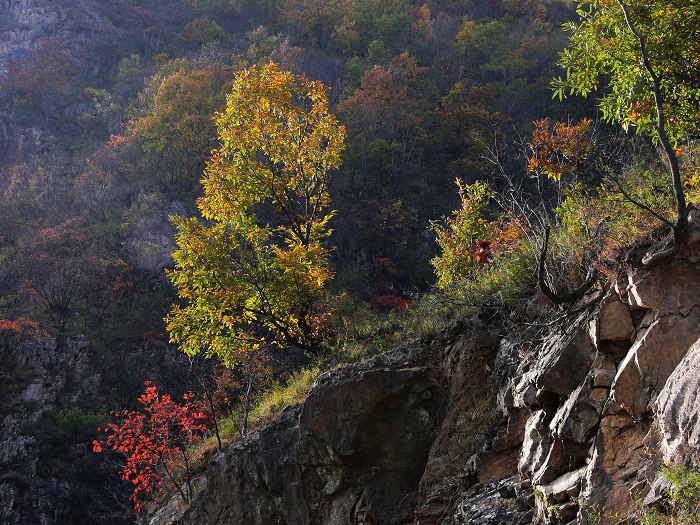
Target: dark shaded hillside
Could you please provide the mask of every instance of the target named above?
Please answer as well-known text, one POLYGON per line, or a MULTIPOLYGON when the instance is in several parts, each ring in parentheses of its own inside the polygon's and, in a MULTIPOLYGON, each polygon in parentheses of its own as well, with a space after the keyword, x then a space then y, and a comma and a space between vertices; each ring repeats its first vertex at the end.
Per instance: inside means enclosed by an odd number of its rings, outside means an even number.
MULTIPOLYGON (((424 234, 429 220, 445 215, 455 206, 453 180, 458 176, 467 182, 492 176, 487 157, 494 141, 505 144, 530 127, 534 119, 563 112, 550 102, 549 85, 556 56, 564 41, 558 27, 571 13, 565 3, 526 2, 519 6, 504 3, 426 4, 362 2, 314 7, 292 4, 283 9, 272 4, 232 5, 220 1, 204 4, 115 1, 81 5, 34 2, 13 3, 3 16, 4 64, 2 125, 6 167, 4 178, 46 185, 21 170, 63 172, 62 209, 48 219, 51 226, 91 211, 96 227, 113 229, 116 222, 127 225, 114 240, 129 248, 125 262, 139 267, 149 248, 167 253, 166 239, 136 239, 144 228, 168 236, 165 217, 181 205, 190 210, 204 163, 216 141, 210 115, 222 107, 225 90, 237 67, 270 58, 332 86, 337 112, 350 131, 343 169, 335 178, 332 190, 338 212, 335 222, 339 285, 366 299, 384 292, 398 294, 425 288, 432 278, 427 262, 435 250, 424 234)), ((4 208, 38 195, 18 195, 5 185, 4 208)), ((152 262, 162 267, 162 256, 152 262)))

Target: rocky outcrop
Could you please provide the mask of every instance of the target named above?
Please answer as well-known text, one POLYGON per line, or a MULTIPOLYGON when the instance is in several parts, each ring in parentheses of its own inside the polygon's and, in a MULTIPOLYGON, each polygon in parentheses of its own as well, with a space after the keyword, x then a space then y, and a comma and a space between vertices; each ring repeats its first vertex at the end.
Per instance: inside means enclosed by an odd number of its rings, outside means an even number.
MULTIPOLYGON (((383 524, 458 525, 593 524, 604 514, 615 514, 619 523, 636 523, 640 501, 654 502, 662 492, 658 472, 661 462, 685 462, 700 446, 700 409, 696 406, 700 388, 700 266, 688 254, 639 270, 631 270, 610 286, 603 286, 591 293, 575 315, 564 315, 536 337, 514 334, 496 336, 496 327, 473 322, 452 328, 431 344, 386 354, 362 365, 326 374, 315 386, 303 407, 289 408, 277 423, 216 456, 203 489, 189 509, 177 509, 174 501, 148 523, 215 524, 383 524)), ((700 252, 700 246, 691 245, 689 253, 700 252)))
POLYGON ((183 381, 183 367, 181 354, 160 344, 125 345, 106 349, 90 343, 85 337, 75 334, 56 339, 47 336, 27 337, 12 347, 12 352, 3 352, 0 361, 0 525, 127 525, 134 522, 128 500, 129 488, 119 477, 120 464, 93 452, 90 442, 98 436, 97 427, 104 426, 109 404, 118 407, 129 406, 142 391, 144 378, 151 379, 164 390, 174 393, 183 381))
POLYGON ((609 291, 598 304, 590 302, 591 311, 563 328, 562 333, 549 336, 516 382, 514 407, 529 410, 518 473, 531 485, 536 496, 535 523, 595 523, 590 517, 601 509, 613 509, 621 519, 635 520, 640 500, 645 496, 657 476, 660 461, 682 462, 697 448, 698 420, 694 399, 698 385, 700 328, 700 269, 685 259, 630 273, 625 280, 627 284, 609 291))
MULTIPOLYGON (((190 508, 178 517, 172 506, 164 509, 148 523, 163 523, 222 524, 323 523, 364 524, 413 523, 417 507, 423 523, 436 523, 433 512, 444 513, 444 496, 450 499, 454 490, 474 484, 463 468, 484 442, 494 436, 504 417, 495 412, 495 394, 488 384, 494 359, 499 352, 499 339, 487 331, 475 337, 458 326, 430 347, 415 347, 380 356, 363 365, 325 374, 320 378, 302 407, 287 409, 278 422, 216 456, 206 484, 190 508), (448 480, 459 480, 455 486, 448 480)), ((512 471, 517 462, 517 454, 507 461, 489 466, 495 478, 501 478, 500 471, 512 471)))
POLYGON ((678 457, 685 457, 700 449, 700 386, 700 339, 692 346, 666 382, 654 403, 653 410, 656 416, 656 428, 658 429, 659 449, 665 462, 669 462, 678 457))
POLYGON ((99 13, 94 3, 83 0, 74 1, 28 0, 0 0, 0 65, 5 56, 31 48, 41 37, 50 36, 57 38, 71 49, 73 56, 90 60, 90 52, 95 44, 103 38, 110 25, 99 13))

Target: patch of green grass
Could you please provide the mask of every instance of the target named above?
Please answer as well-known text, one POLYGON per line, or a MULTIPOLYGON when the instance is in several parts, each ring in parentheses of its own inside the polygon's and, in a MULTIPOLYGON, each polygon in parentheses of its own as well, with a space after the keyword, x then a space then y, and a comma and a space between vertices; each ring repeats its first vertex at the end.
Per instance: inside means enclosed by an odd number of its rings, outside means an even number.
POLYGON ((322 372, 319 366, 311 368, 305 369, 291 376, 285 385, 274 385, 269 391, 262 395, 259 401, 251 412, 250 417, 250 424, 251 428, 258 428, 272 421, 285 407, 297 405, 303 403, 307 396, 314 382, 322 372))
MULTIPOLYGON (((303 403, 316 378, 323 372, 319 366, 314 366, 300 371, 289 378, 285 384, 276 383, 256 401, 254 401, 249 414, 248 432, 261 428, 274 420, 282 411, 285 407, 297 405, 303 403)), ((243 425, 243 407, 239 406, 228 415, 218 421, 220 439, 221 437, 222 447, 241 439, 241 429, 243 425)), ((195 445, 196 450, 194 456, 202 460, 217 451, 218 445, 216 436, 212 434, 195 445)))
POLYGON ((521 243, 516 249, 473 271, 469 278, 449 286, 443 290, 437 290, 415 297, 408 309, 383 313, 374 309, 369 305, 344 296, 335 311, 333 330, 335 337, 330 346, 337 362, 358 361, 416 340, 424 340, 434 336, 455 321, 476 313, 486 306, 512 311, 515 316, 525 313, 525 298, 532 296, 536 290, 536 260, 532 250, 527 243, 521 243))
POLYGON ((100 411, 92 412, 76 407, 67 408, 60 411, 57 417, 57 422, 61 429, 68 434, 77 437, 89 436, 94 435, 98 427, 103 427, 107 419, 106 408, 100 411))
POLYGON ((625 520, 621 520, 618 512, 613 509, 609 509, 605 506, 597 504, 583 508, 591 525, 619 525, 625 520))

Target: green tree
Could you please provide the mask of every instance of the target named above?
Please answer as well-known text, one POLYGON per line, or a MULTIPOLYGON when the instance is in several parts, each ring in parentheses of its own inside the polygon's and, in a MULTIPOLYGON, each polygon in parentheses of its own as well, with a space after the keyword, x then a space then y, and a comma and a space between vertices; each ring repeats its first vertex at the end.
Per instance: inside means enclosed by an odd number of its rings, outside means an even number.
POLYGON ((586 0, 579 2, 578 13, 581 21, 569 24, 570 43, 561 56, 561 64, 567 74, 553 83, 559 97, 569 94, 587 95, 598 91, 602 84, 607 84, 598 101, 605 121, 621 123, 625 128, 634 128, 655 138, 662 148, 668 163, 677 210, 677 222, 664 221, 673 227, 677 248, 685 242, 687 235, 687 216, 682 176, 675 149, 690 133, 694 133, 700 120, 700 12, 696 0, 653 1, 641 0, 586 0))
POLYGON ((199 45, 215 42, 226 42, 229 37, 224 28, 220 26, 217 22, 206 18, 200 17, 187 24, 184 30, 183 38, 185 42, 199 45))
POLYGON ((433 266, 438 279, 438 287, 445 288, 468 277, 482 260, 482 256, 488 249, 490 243, 489 238, 488 223, 483 217, 487 208, 490 192, 487 184, 482 182, 466 185, 457 178, 456 183, 458 187, 461 204, 461 209, 454 211, 451 217, 447 218, 444 225, 437 222, 431 222, 431 229, 436 233, 436 240, 442 253, 431 260, 433 266))
POLYGON ((331 172, 339 166, 345 131, 328 111, 327 88, 319 82, 281 70, 273 62, 259 68, 253 67, 238 74, 224 110, 216 121, 221 146, 208 162, 203 181, 204 196, 197 201, 206 224, 194 218, 176 218, 178 249, 174 254, 175 268, 169 275, 185 304, 174 306, 167 320, 171 340, 188 354, 218 355, 229 365, 243 362, 251 352, 262 346, 288 344, 313 352, 317 347, 319 330, 326 315, 324 308, 324 284, 331 276, 325 239, 330 233, 328 223, 331 216, 328 185, 331 172))
POLYGON ((493 193, 486 183, 479 181, 472 184, 465 184, 456 178, 461 207, 441 222, 431 221, 431 229, 436 235, 436 239, 441 253, 430 261, 438 279, 437 285, 440 289, 445 289, 475 276, 476 272, 488 262, 508 252, 520 244, 522 237, 522 225, 516 220, 502 220, 489 221, 484 218, 493 193))

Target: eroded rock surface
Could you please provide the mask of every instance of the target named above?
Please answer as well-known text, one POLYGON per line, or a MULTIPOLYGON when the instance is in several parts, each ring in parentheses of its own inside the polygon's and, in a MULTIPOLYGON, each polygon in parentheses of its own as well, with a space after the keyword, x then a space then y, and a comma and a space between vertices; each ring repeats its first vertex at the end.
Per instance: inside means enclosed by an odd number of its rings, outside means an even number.
POLYGON ((177 523, 258 524, 381 524, 438 523, 448 514, 459 491, 470 489, 476 481, 475 468, 486 478, 510 477, 516 470, 519 438, 510 436, 503 413, 496 409, 497 385, 508 378, 514 364, 512 352, 504 351, 499 338, 487 330, 475 336, 456 328, 429 347, 407 349, 382 356, 366 364, 321 376, 302 408, 288 409, 278 422, 218 456, 200 496, 181 518, 171 504, 150 522, 164 523, 177 518, 177 523), (497 437, 499 454, 476 453, 503 427, 497 437))
POLYGON ((95 4, 82 0, 0 0, 0 64, 7 55, 28 50, 41 38, 48 35, 61 40, 63 44, 69 46, 74 55, 89 59, 92 46, 106 37, 110 24, 100 14, 95 4))
POLYGON ((685 456, 700 449, 700 338, 691 347, 668 379, 655 402, 654 409, 660 440, 659 445, 665 462, 671 462, 674 458, 685 456))
POLYGON ((514 379, 515 391, 514 406, 529 410, 519 464, 520 477, 529 481, 537 495, 534 523, 591 523, 592 509, 613 509, 621 517, 635 521, 641 501, 656 478, 660 460, 676 462, 685 460, 698 446, 698 417, 695 401, 698 388, 700 321, 700 270, 686 260, 669 262, 633 273, 626 278, 627 286, 610 290, 597 307, 593 303, 585 320, 578 319, 546 338, 528 370, 514 379))
POLYGON ((219 456, 204 491, 180 522, 196 524, 349 523, 358 524, 381 523, 398 523, 411 517, 401 513, 413 507, 406 502, 415 499, 444 405, 443 386, 438 383, 431 369, 407 362, 398 366, 374 366, 360 371, 351 370, 322 377, 302 407, 288 410, 277 423, 219 456))
POLYGON ((54 477, 47 478, 38 468, 42 455, 42 445, 33 434, 33 429, 49 411, 55 411, 58 405, 74 403, 78 398, 96 393, 102 378, 90 363, 90 348, 84 339, 73 339, 57 345, 55 340, 37 338, 25 342, 10 359, 6 358, 0 367, 0 380, 4 393, 0 415, 0 523, 11 525, 50 524, 65 523, 69 515, 71 504, 71 492, 67 481, 54 477))

